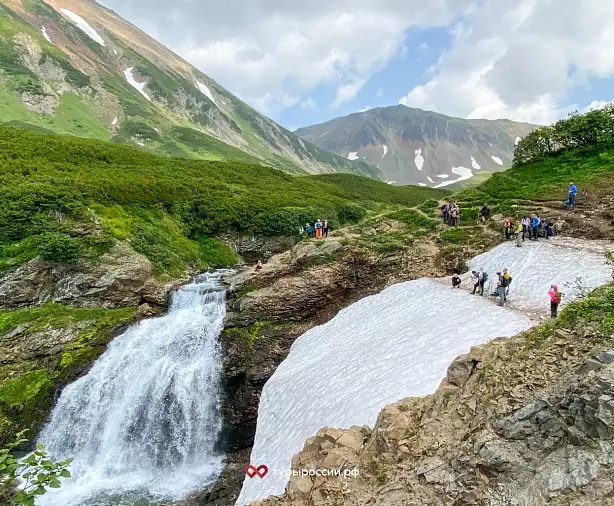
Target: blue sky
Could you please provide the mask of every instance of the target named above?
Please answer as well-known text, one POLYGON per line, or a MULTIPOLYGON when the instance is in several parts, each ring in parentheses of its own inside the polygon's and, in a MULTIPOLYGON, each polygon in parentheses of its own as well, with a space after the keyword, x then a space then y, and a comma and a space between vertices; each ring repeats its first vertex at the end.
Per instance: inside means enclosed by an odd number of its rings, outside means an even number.
POLYGON ((366 108, 402 104, 466 118, 506 118, 545 124, 567 115, 572 110, 598 106, 613 99, 614 55, 614 3, 591 0, 432 0, 353 0, 290 2, 283 0, 227 0, 223 3, 152 0, 101 0, 107 5, 188 60, 233 93, 290 129, 324 121, 366 108))

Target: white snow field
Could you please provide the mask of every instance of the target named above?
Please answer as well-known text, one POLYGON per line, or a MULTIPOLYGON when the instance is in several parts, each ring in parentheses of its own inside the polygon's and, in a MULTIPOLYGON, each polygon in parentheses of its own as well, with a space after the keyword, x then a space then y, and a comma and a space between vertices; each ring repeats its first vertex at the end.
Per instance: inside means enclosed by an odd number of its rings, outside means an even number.
POLYGON ((503 166, 503 162, 500 157, 495 156, 491 156, 492 160, 499 165, 503 166))
POLYGON ((477 161, 472 155, 471 158, 471 164, 473 169, 477 171, 478 171, 482 168, 481 167, 477 161))
POLYGON ((64 8, 60 8, 61 12, 74 22, 79 29, 80 29, 93 40, 99 44, 105 47, 105 41, 95 29, 85 20, 82 17, 68 9, 64 8))
POLYGON ((537 243, 525 241, 523 248, 516 248, 512 241, 500 245, 488 252, 474 258, 468 263, 469 273, 460 277, 468 279, 472 270, 478 270, 483 267, 493 282, 496 278, 496 272, 500 272, 503 268, 508 268, 513 280, 510 287, 509 304, 512 308, 524 311, 541 312, 549 310, 547 292, 552 284, 558 285, 560 291, 566 295, 562 300, 561 306, 577 298, 579 288, 593 289, 611 280, 612 267, 605 263, 606 243, 598 241, 583 241, 566 237, 555 237, 548 240, 541 240, 537 243), (577 278, 581 280, 578 287, 577 278))
MULTIPOLYGON (((606 243, 557 237, 516 248, 511 242, 503 244, 469 262, 470 271, 483 267, 492 277, 506 266, 513 277, 508 308, 497 307, 491 298, 472 296, 465 291, 452 289, 447 278, 423 279, 394 285, 376 295, 363 299, 343 310, 328 323, 310 330, 296 340, 289 354, 266 384, 261 395, 255 440, 250 464, 268 466, 270 470, 264 479, 246 479, 236 505, 241 506, 255 500, 283 493, 287 480, 283 473, 290 469, 292 457, 301 450, 306 440, 323 427, 347 428, 353 425, 374 425, 378 414, 384 406, 410 396, 422 396, 433 392, 443 378, 451 361, 474 345, 486 343, 496 337, 509 337, 529 328, 537 320, 529 318, 540 312, 544 316, 549 307, 548 288, 555 283, 566 295, 564 303, 570 302, 578 294, 564 286, 581 276, 584 287, 593 288, 611 281, 611 267, 605 264, 606 243)), ((466 289, 470 284, 467 273, 463 285, 466 289)))
POLYGON ((45 26, 42 26, 41 31, 42 34, 47 41, 52 44, 55 45, 52 41, 47 31, 45 26))
POLYGON ((251 459, 252 465, 266 464, 270 470, 265 479, 245 479, 237 505, 283 493, 287 479, 282 473, 290 468, 292 457, 301 450, 306 440, 324 426, 340 428, 375 423, 378 414, 385 405, 409 396, 421 396, 433 392, 443 378, 451 361, 474 345, 484 343, 496 337, 514 335, 530 327, 531 323, 528 316, 497 307, 485 298, 472 297, 462 290, 456 290, 432 279, 421 279, 391 286, 379 294, 365 298, 343 310, 333 319, 324 325, 312 329, 296 340, 289 354, 266 384, 261 395, 256 434, 251 459))
POLYGON ((382 160, 385 157, 388 151, 388 147, 385 145, 383 145, 383 149, 384 151, 382 156, 382 160))
POLYGON ((414 161, 417 169, 421 171, 422 171, 425 159, 422 155, 422 151, 420 147, 419 149, 415 150, 415 156, 414 161))
POLYGON ((216 104, 216 101, 212 94, 210 90, 205 84, 200 82, 201 81, 195 81, 197 82, 197 86, 200 92, 204 94, 209 100, 215 104, 216 104))
POLYGON ((350 152, 348 155, 348 159, 351 160, 355 160, 359 159, 357 152, 350 152))
POLYGON ((134 67, 130 67, 124 71, 124 74, 128 83, 134 87, 138 91, 149 101, 151 101, 151 99, 144 90, 145 90, 146 82, 138 83, 134 77, 133 72, 134 67))
POLYGON ((433 188, 438 188, 443 187, 462 181, 469 179, 473 177, 473 173, 470 169, 460 166, 462 167, 452 167, 452 172, 460 177, 456 179, 452 180, 448 180, 438 184, 433 188))

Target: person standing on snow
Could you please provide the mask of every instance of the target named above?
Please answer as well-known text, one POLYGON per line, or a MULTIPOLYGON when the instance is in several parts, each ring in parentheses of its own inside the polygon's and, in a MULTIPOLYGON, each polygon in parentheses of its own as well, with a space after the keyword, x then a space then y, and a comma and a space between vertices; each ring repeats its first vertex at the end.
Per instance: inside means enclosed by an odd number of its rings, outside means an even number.
POLYGON ((529 226, 530 228, 531 220, 526 216, 524 216, 521 221, 522 225, 522 232, 523 230, 522 239, 524 243, 526 237, 529 237, 530 240, 529 226))
POLYGON ((569 205, 569 209, 574 209, 577 191, 578 191, 576 185, 572 182, 570 182, 569 195, 569 200, 568 198, 569 205))
POLYGON ((534 241, 538 241, 538 237, 540 220, 539 216, 537 214, 533 214, 531 225, 532 229, 532 240, 534 241))
POLYGON ((551 285, 550 289, 548 293, 551 303, 550 302, 551 312, 551 318, 556 318, 558 313, 558 307, 561 301, 562 295, 558 289, 558 285, 551 285))
POLYGON ((516 227, 515 231, 516 237, 516 247, 521 247, 522 245, 522 241, 524 237, 523 232, 523 227, 520 221, 516 221, 516 227))
POLYGON ((461 282, 461 278, 457 275, 459 274, 455 274, 452 278, 452 287, 455 288, 460 288, 461 282))
POLYGON ((497 275, 498 276, 497 293, 499 300, 498 305, 500 306, 504 306, 506 299, 506 292, 507 288, 506 285, 506 281, 504 277, 501 272, 498 272, 497 275))

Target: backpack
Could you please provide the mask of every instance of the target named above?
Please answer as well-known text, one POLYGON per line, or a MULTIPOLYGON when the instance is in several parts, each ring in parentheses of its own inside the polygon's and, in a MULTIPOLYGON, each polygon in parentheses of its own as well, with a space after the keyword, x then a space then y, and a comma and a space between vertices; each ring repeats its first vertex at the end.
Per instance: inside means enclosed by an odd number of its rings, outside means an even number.
POLYGON ((483 283, 484 281, 485 283, 488 279, 488 273, 484 272, 482 276, 483 283))
POLYGON ((561 297, 562 295, 560 291, 556 291, 554 295, 554 297, 553 302, 557 303, 557 304, 561 302, 561 297))

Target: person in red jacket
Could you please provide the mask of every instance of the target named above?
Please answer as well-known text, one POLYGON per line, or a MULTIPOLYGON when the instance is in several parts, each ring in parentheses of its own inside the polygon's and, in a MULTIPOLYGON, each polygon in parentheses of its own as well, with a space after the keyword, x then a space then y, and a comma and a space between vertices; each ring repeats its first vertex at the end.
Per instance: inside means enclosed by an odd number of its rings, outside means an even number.
POLYGON ((558 307, 561 301, 562 294, 558 289, 558 285, 551 285, 548 295, 550 296, 551 306, 551 317, 556 319, 558 311, 558 307))

